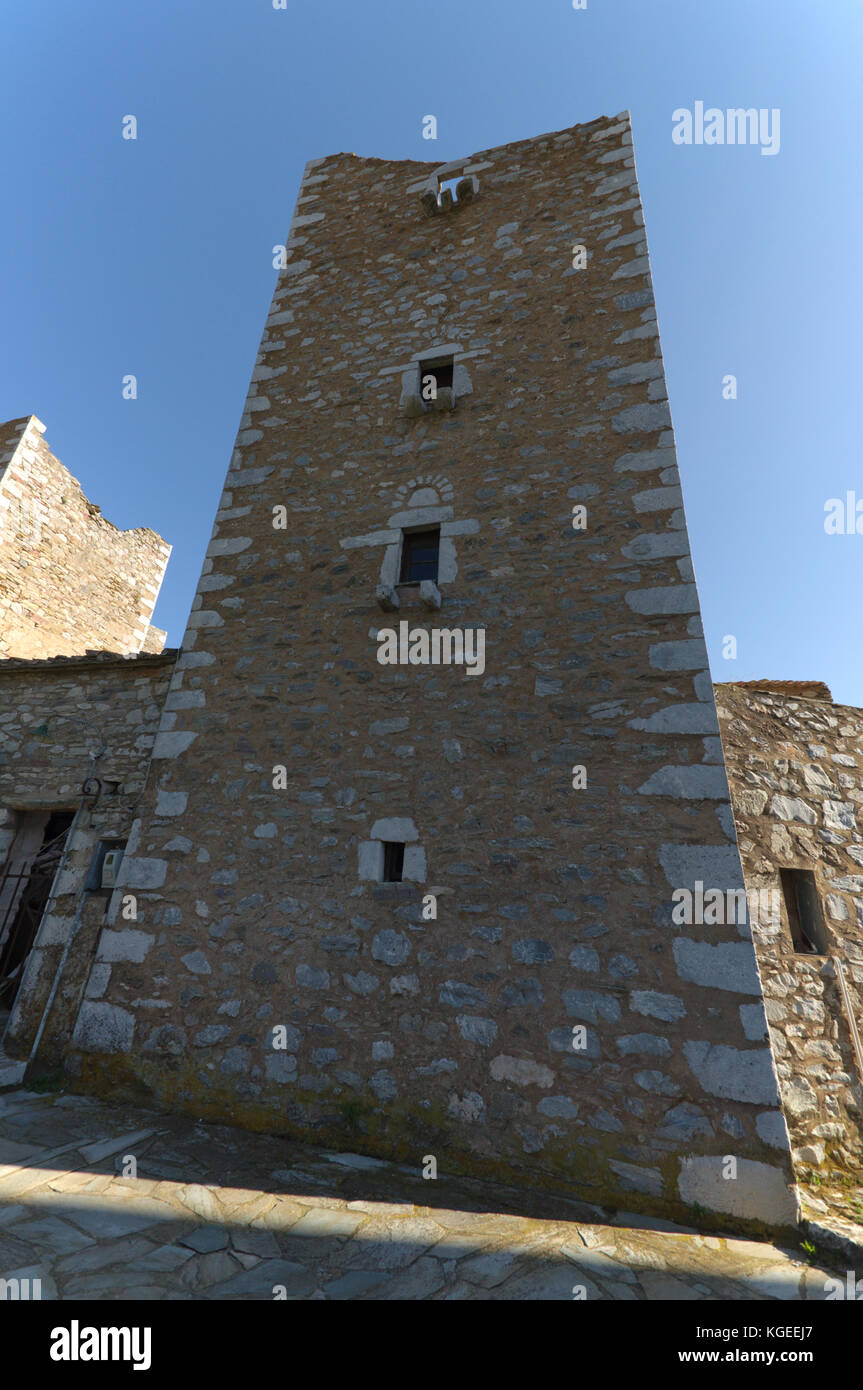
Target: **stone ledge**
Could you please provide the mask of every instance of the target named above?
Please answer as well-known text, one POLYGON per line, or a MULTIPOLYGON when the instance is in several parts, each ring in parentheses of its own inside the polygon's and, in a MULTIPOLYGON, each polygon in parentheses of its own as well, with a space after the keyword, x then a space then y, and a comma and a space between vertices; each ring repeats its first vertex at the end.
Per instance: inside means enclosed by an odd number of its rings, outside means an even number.
POLYGON ((63 670, 90 669, 99 666, 118 666, 135 668, 166 666, 173 663, 179 652, 177 648, 169 648, 157 653, 143 652, 126 656, 115 652, 89 650, 81 655, 29 659, 13 658, 0 658, 0 675, 27 674, 34 670, 51 669, 63 670))

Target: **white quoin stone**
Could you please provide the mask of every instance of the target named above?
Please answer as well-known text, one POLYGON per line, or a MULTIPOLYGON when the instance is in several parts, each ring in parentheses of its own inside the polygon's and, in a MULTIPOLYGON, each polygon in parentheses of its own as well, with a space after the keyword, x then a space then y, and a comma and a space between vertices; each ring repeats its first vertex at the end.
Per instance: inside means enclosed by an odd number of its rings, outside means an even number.
POLYGON ((756 1118, 756 1130, 762 1141, 772 1147, 785 1152, 790 1152, 790 1143, 786 1121, 782 1112, 778 1110, 770 1110, 760 1113, 756 1118))
POLYGON ((193 630, 219 627, 224 625, 224 620, 221 615, 213 610, 204 610, 202 609, 190 614, 187 625, 189 629, 193 630))
POLYGON ((690 613, 698 611, 698 603, 697 590, 694 584, 675 585, 627 591, 625 596, 627 604, 634 612, 645 615, 690 613))
POLYGON ((691 1205, 696 1203, 706 1210, 716 1211, 742 1218, 751 1218, 779 1227, 796 1226, 799 1216, 799 1205, 795 1190, 789 1183, 789 1177, 781 1169, 747 1159, 737 1159, 737 1180, 731 1181, 725 1179, 726 1163, 724 1156, 699 1156, 682 1159, 677 1188, 683 1201, 691 1205))
POLYGON ((168 865, 167 860, 140 858, 130 858, 128 854, 123 858, 118 878, 118 886, 142 889, 155 889, 161 887, 165 881, 168 865))
POLYGON ((621 554, 628 559, 646 560, 668 558, 679 556, 689 557, 690 553, 688 537, 685 531, 671 532, 643 533, 621 548, 621 554))
POLYGON ((79 1012, 72 1040, 74 1045, 84 1051, 100 1053, 126 1052, 131 1049, 136 1021, 131 1013, 121 1008, 101 1002, 85 1000, 79 1012))
POLYGON ((714 1045, 707 1041, 692 1041, 684 1042, 683 1052, 690 1069, 705 1092, 727 1099, 734 1099, 754 1104, 776 1106, 779 1102, 778 1087, 771 1053, 768 1048, 738 1049, 721 1044, 714 1045))
POLYGON ((174 758, 185 752, 197 737, 197 733, 192 731, 175 731, 173 732, 162 732, 157 735, 154 746, 152 756, 154 760, 174 758))
POLYGON ((170 711, 174 711, 193 708, 202 708, 206 706, 206 697, 203 690, 190 690, 186 691, 179 690, 168 693, 164 708, 170 711))
POLYGON ((670 844, 660 845, 659 860, 668 881, 675 888, 693 889, 696 882, 721 888, 726 891, 745 888, 739 854, 736 847, 712 845, 699 846, 670 844))
POLYGON ((136 930, 113 931, 105 928, 102 933, 97 953, 98 960, 109 962, 125 962, 139 963, 144 960, 155 939, 153 935, 136 930))
POLYGON ((668 706, 644 719, 634 719, 628 722, 627 727, 646 732, 693 734, 717 734, 720 730, 713 705, 694 703, 668 706))
POLYGON ((680 766, 665 766, 659 769, 637 790, 640 795, 656 795, 687 799, 728 799, 728 788, 724 765, 689 764, 680 766))
POLYGON ((705 670, 709 674, 709 665, 705 643, 702 638, 652 644, 649 650, 650 664, 656 669, 669 671, 674 670, 705 670))
POLYGON ((767 1022, 763 1005, 759 1002, 755 1004, 739 1005, 739 1012, 745 1037, 750 1041, 763 1042, 768 1038, 767 1022))
POLYGON ((682 979, 705 987, 761 996, 761 986, 757 971, 754 950, 748 942, 729 942, 713 945, 708 942, 679 937, 673 941, 673 951, 678 974, 682 979))
POLYGON ((636 512, 641 513, 676 509, 683 505, 682 491, 679 487, 670 486, 656 489, 652 489, 633 494, 632 501, 636 512))

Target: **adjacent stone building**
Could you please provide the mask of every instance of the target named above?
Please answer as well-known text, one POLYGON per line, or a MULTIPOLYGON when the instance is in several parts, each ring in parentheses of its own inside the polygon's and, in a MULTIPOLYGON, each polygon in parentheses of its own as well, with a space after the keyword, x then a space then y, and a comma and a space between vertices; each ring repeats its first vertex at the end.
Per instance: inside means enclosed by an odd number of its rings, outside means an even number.
POLYGON ((58 655, 78 656, 89 649, 115 651, 127 654, 161 651, 166 634, 149 625, 171 549, 149 528, 121 532, 101 515, 100 508, 86 499, 78 482, 52 453, 44 438, 45 427, 34 415, 0 424, 0 658, 36 659, 58 655))
POLYGON ((858 822, 863 802, 863 711, 833 704, 829 688, 818 682, 756 681, 717 687, 717 704, 746 881, 752 892, 775 894, 775 910, 753 925, 772 1046, 777 1062, 783 1103, 800 1171, 835 1169, 858 1178, 863 1164, 863 1063, 859 1032, 863 1018, 863 828, 858 822))
MULTIPOLYGON (((308 164, 207 555, 180 653, 0 669, 0 731, 9 720, 9 787, 45 776, 44 807, 72 808, 78 774, 117 785, 80 813, 49 913, 39 928, 5 1038, 8 1055, 64 1064, 73 1086, 141 1095, 192 1113, 380 1155, 693 1220, 791 1226, 797 1211, 789 1138, 778 1087, 796 1127, 804 1082, 818 1098, 795 1142, 853 1150, 854 1089, 847 1043, 825 1020, 809 1052, 785 1017, 815 1018, 831 987, 769 954, 786 948, 758 928, 763 984, 747 913, 680 913, 705 884, 745 900, 745 886, 683 510, 629 124, 626 114, 435 166, 337 155, 308 164), (91 738, 56 745, 44 769, 43 712, 56 707, 87 720, 97 706, 108 719, 114 774, 86 767, 91 738), (20 679, 32 700, 16 725, 2 700, 20 679), (764 997, 784 1031, 768 1039, 764 997)), ((738 711, 728 763, 748 788, 755 731, 738 711)), ((738 796, 734 805, 753 882, 765 873, 746 817, 762 814, 738 796)), ((856 911, 855 890, 843 869, 829 889, 856 911)), ((722 709, 746 697, 722 687, 722 709)))
POLYGON ((38 1037, 48 1057, 60 1058, 70 1036, 92 966, 110 954, 110 934, 99 937, 111 893, 101 883, 100 871, 106 852, 124 847, 141 797, 176 651, 125 658, 112 653, 29 661, 0 661, 0 1037, 5 1023, 4 1051, 21 1061, 31 1057, 38 1037))
POLYGON ((0 1030, 7 1052, 25 1061, 38 1043, 59 1056, 70 1035, 93 960, 109 894, 98 885, 81 895, 105 854, 125 844, 143 786, 175 652, 162 652, 165 634, 149 623, 171 549, 156 533, 144 528, 123 532, 106 520, 44 441, 45 426, 33 415, 0 425, 0 1030))

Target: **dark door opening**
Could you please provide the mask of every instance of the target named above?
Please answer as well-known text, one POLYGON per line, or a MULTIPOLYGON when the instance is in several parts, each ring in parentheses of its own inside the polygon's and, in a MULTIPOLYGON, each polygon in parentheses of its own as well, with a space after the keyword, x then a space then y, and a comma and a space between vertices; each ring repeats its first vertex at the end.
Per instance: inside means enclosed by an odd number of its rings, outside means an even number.
POLYGON ((44 826, 41 845, 29 860, 11 857, 6 870, 0 877, 0 901, 6 905, 0 912, 0 1035, 12 1009, 24 972, 27 960, 36 938, 74 816, 74 812, 59 811, 49 813, 44 826))

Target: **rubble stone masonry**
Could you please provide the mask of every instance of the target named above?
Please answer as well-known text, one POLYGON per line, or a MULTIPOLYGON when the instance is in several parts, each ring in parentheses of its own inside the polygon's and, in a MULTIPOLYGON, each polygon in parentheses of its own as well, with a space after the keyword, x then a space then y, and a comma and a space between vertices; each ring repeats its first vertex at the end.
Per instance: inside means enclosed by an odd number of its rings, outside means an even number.
POLYGON ((65 810, 76 814, 63 862, 31 952, 3 1042, 4 1050, 15 1059, 29 1057, 63 953, 67 952, 58 990, 42 1033, 46 1054, 55 1059, 67 1043, 92 966, 91 989, 110 959, 110 935, 102 939, 100 956, 95 953, 110 894, 97 890, 84 897, 83 889, 99 840, 125 842, 141 795, 176 652, 125 659, 107 656, 39 661, 0 661, 0 945, 3 937, 4 874, 21 865, 21 829, 36 813, 65 810))
POLYGON ((46 658, 61 655, 80 655, 88 649, 127 653, 161 650, 166 634, 149 626, 171 548, 152 530, 141 528, 123 532, 112 525, 84 495, 78 482, 51 452, 43 437, 45 427, 34 415, 0 425, 0 658, 46 658))
POLYGON ((102 952, 80 1011, 67 1066, 81 1087, 145 1089, 166 1105, 263 1129, 320 1137, 336 1146, 488 1175, 669 1215, 789 1226, 797 1213, 788 1146, 749 924, 674 926, 672 892, 701 880, 741 889, 743 882, 685 522, 627 115, 487 151, 448 167, 337 155, 308 164, 206 560, 153 752, 153 773, 127 849, 102 952), (377 633, 405 620, 413 627, 485 630, 485 667, 379 664, 377 633), (400 584, 404 535, 439 527, 437 583, 400 584), (453 382, 432 405, 419 396, 420 363, 450 362, 453 382), (380 881, 385 842, 405 845, 402 883, 380 881), (133 928, 119 921, 120 900, 133 894, 139 911, 133 928), (439 177, 461 181, 456 201, 433 194, 439 177))
POLYGON ((833 704, 828 688, 815 683, 767 681, 717 685, 717 704, 746 881, 751 890, 777 891, 781 920, 754 927, 754 935, 766 1000, 766 1013, 797 1162, 802 1170, 832 1168, 858 1174, 863 1160, 863 1092, 860 1061, 855 1048, 851 1021, 863 1016, 863 710, 833 704), (795 952, 780 877, 782 867, 813 871, 826 931, 826 950, 809 954, 795 952), (845 977, 851 1009, 849 1017, 836 967, 845 977))

